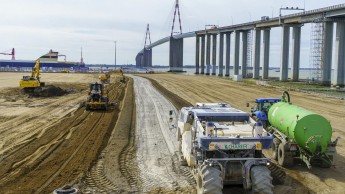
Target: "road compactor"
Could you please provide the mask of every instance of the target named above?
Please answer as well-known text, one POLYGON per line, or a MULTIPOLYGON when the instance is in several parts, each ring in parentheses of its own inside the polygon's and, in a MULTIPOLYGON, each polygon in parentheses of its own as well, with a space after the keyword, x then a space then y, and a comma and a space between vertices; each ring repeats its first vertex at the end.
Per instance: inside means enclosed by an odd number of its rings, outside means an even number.
POLYGON ((302 159, 309 169, 312 165, 316 165, 327 168, 331 167, 333 164, 333 158, 336 152, 336 147, 339 137, 334 141, 331 140, 332 134, 332 128, 329 121, 322 116, 298 106, 294 105, 290 102, 290 97, 289 93, 284 91, 281 99, 277 98, 262 98, 256 99, 257 107, 252 109, 252 116, 257 120, 262 122, 267 126, 267 130, 273 134, 274 138, 272 148, 272 155, 273 159, 277 160, 279 165, 287 167, 294 165, 294 158, 298 158, 302 159))
POLYGON ((182 165, 189 165, 196 180, 198 194, 218 194, 222 193, 223 185, 232 185, 243 184, 244 189, 256 193, 273 193, 272 177, 267 167, 270 163, 270 159, 263 157, 262 150, 268 149, 272 146, 273 136, 265 130, 260 122, 255 122, 250 116, 250 114, 234 108, 228 104, 222 103, 198 103, 193 107, 183 107, 174 117, 174 112, 170 110, 170 126, 177 129, 177 140, 179 144, 180 161, 182 165))
POLYGON ((88 95, 87 99, 85 103, 86 110, 108 110, 109 103, 108 94, 108 90, 107 85, 95 82, 95 83, 90 84, 90 91, 88 95))
POLYGON ((32 93, 32 92, 36 93, 40 93, 42 91, 42 87, 46 86, 45 85, 45 83, 40 81, 40 59, 36 60, 35 66, 33 68, 31 74, 31 76, 23 76, 23 77, 20 81, 20 88, 24 90, 26 92, 32 93))

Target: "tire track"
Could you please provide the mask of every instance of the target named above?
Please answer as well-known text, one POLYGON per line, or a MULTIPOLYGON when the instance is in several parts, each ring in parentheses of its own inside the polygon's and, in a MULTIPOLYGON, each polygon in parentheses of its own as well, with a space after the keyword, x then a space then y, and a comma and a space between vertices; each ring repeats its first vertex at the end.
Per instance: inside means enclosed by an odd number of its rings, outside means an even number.
POLYGON ((102 124, 102 122, 100 122, 104 116, 105 114, 103 113, 101 114, 100 114, 98 118, 97 118, 87 134, 87 135, 79 145, 75 151, 73 152, 71 156, 67 158, 67 159, 55 173, 51 176, 49 178, 43 185, 36 190, 36 193, 42 193, 43 189, 44 189, 56 178, 67 165, 72 159, 79 151, 84 144, 85 144, 86 140, 88 140, 92 134, 93 133, 95 133, 95 130, 92 130, 97 127, 97 126, 102 124))
MULTIPOLYGON (((104 192, 105 193, 123 193, 124 191, 128 192, 128 191, 132 192, 136 191, 137 185, 136 176, 132 173, 133 169, 131 165, 133 165, 133 153, 135 148, 134 145, 134 139, 131 134, 131 130, 128 130, 128 135, 129 143, 125 145, 123 149, 120 152, 118 160, 120 167, 120 173, 128 180, 129 186, 124 187, 123 185, 119 186, 107 177, 105 167, 105 159, 107 152, 104 148, 96 163, 87 174, 83 183, 83 191, 86 193, 104 192)), ((112 100, 119 101, 123 97, 126 102, 127 91, 123 92, 121 89, 122 93, 112 100)), ((118 119, 121 119, 123 113, 121 112, 118 119)), ((122 130, 117 128, 118 121, 115 127, 115 130, 122 130)), ((125 102, 121 105, 123 111, 125 102)), ((134 109, 129 113, 133 114, 134 109)), ((129 121, 133 123, 131 124, 135 123, 135 119, 134 121, 129 121)), ((116 135, 119 132, 115 131, 115 132, 116 135)), ((127 86, 124 83, 123 87, 127 86)), ((117 90, 121 85, 116 88, 117 90)), ((123 116, 127 118, 127 115, 123 116)), ((107 145, 110 143, 108 141, 107 145)))
MULTIPOLYGON (((139 171, 138 175, 141 184, 140 193, 154 193, 177 192, 189 192, 193 190, 192 185, 195 184, 190 173, 182 168, 178 166, 176 155, 177 147, 177 142, 173 141, 174 132, 169 130, 168 115, 169 110, 174 109, 170 102, 163 97, 158 91, 153 88, 149 81, 143 78, 134 77, 135 83, 136 104, 138 108, 136 118, 137 118, 136 131, 136 138, 138 150, 136 155, 137 157, 139 171)), ((175 100, 176 104, 181 104, 181 101, 175 100)))

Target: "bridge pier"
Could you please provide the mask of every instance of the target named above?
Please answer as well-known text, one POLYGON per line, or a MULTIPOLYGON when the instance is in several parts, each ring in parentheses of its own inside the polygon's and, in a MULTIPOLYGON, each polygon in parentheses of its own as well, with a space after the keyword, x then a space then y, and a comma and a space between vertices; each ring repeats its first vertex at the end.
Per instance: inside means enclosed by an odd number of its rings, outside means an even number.
POLYGON ((344 86, 345 84, 345 77, 344 79, 345 73, 345 22, 340 22, 342 21, 336 23, 336 33, 335 52, 335 65, 334 78, 332 84, 332 85, 337 86, 344 86))
POLYGON ((248 40, 248 31, 243 31, 242 34, 242 60, 241 73, 243 78, 245 78, 247 74, 247 60, 248 54, 247 56, 248 40))
POLYGON ((268 28, 263 30, 263 70, 263 74, 262 78, 264 79, 268 79, 269 75, 269 58, 270 40, 270 28, 268 28))
POLYGON ((226 34, 226 57, 225 72, 225 76, 228 77, 229 77, 230 69, 230 52, 231 36, 231 32, 227 33, 226 34))
POLYGON ((331 83, 331 78, 332 62, 332 58, 333 38, 333 22, 325 22, 324 37, 324 46, 323 55, 324 55, 322 64, 323 64, 321 68, 322 68, 322 76, 321 80, 324 85, 330 85, 331 83))
POLYGON ((217 42, 217 34, 213 34, 212 37, 212 75, 216 75, 216 58, 217 42))
POLYGON ((261 34, 261 30, 257 28, 255 29, 255 33, 254 40, 255 38, 254 45, 254 56, 253 69, 254 67, 253 78, 255 79, 259 79, 260 73, 260 52, 261 34))
POLYGON ((170 44, 169 59, 169 63, 170 71, 173 72, 179 72, 183 71, 183 39, 175 39, 172 37, 170 37, 170 44))
POLYGON ((143 55, 144 54, 141 53, 137 54, 136 59, 136 67, 141 67, 143 62, 142 63, 143 59, 143 55))
POLYGON ((205 74, 205 35, 202 35, 201 38, 201 74, 205 74))
POLYGON ((198 36, 196 36, 196 43, 195 58, 195 68, 196 66, 195 74, 199 74, 199 59, 200 55, 199 57, 200 49, 200 37, 198 36))
POLYGON ((223 59, 224 57, 223 58, 224 51, 223 53, 224 49, 224 33, 220 33, 219 44, 219 67, 218 76, 223 77, 223 59))
POLYGON ((300 58, 300 50, 301 40, 301 25, 295 25, 294 27, 293 25, 292 43, 292 62, 291 66, 292 68, 292 80, 294 81, 298 81, 299 79, 300 58))
POLYGON ((234 53, 234 75, 238 75, 239 71, 239 57, 240 41, 240 31, 236 30, 235 33, 235 38, 234 53))
POLYGON ((281 58, 280 75, 280 81, 287 81, 288 77, 288 70, 289 52, 289 42, 290 30, 289 26, 284 25, 283 27, 282 25, 282 41, 281 54, 281 58))
POLYGON ((205 36, 207 37, 206 50, 206 75, 210 75, 210 52, 211 40, 211 36, 212 35, 208 34, 205 36))
POLYGON ((143 59, 142 67, 152 67, 152 49, 148 49, 144 48, 143 59))

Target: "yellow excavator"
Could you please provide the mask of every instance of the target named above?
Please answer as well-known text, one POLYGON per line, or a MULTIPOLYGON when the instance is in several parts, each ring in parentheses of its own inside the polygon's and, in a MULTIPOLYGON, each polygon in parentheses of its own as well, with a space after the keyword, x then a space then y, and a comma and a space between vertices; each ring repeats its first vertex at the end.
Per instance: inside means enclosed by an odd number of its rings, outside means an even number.
POLYGON ((108 72, 103 75, 99 76, 100 82, 103 83, 109 83, 110 81, 110 76, 113 74, 121 74, 122 78, 123 79, 120 81, 124 81, 125 80, 122 69, 119 69, 115 70, 108 72))
POLYGON ((20 81, 20 87, 22 90, 23 88, 25 92, 40 92, 45 85, 45 83, 40 81, 40 75, 39 77, 40 71, 40 59, 36 60, 35 66, 33 68, 31 74, 31 76, 23 76, 23 77, 20 81))

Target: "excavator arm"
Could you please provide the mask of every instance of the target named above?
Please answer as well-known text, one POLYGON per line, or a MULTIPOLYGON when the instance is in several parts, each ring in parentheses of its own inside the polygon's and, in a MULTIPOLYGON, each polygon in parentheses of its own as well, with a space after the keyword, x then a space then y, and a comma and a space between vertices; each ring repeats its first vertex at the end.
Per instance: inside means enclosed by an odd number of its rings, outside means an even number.
POLYGON ((31 77, 33 77, 37 79, 38 80, 40 80, 39 74, 40 72, 40 60, 38 59, 37 61, 36 59, 36 63, 32 70, 31 77))
POLYGON ((31 76, 23 76, 23 77, 20 81, 20 88, 24 89, 26 91, 32 92, 36 89, 38 89, 44 86, 45 86, 45 84, 44 82, 40 82, 40 76, 39 78, 40 72, 40 59, 36 60, 35 66, 33 68, 31 74, 31 76))
POLYGON ((99 76, 100 81, 103 82, 109 82, 110 76, 114 74, 122 74, 120 75, 124 78, 123 72, 122 69, 116 69, 118 70, 114 70, 106 73, 106 74, 99 76))
POLYGON ((114 70, 107 73, 106 74, 106 75, 109 79, 111 75, 116 74, 121 74, 123 77, 123 73, 122 69, 116 69, 118 70, 114 70))

